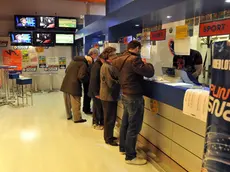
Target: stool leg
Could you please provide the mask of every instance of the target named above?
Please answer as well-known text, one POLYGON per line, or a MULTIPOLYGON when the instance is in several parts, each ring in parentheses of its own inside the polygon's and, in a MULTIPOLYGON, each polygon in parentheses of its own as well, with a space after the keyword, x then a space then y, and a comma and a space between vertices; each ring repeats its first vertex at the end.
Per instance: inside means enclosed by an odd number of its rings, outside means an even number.
POLYGON ((33 107, 33 86, 31 84, 31 104, 33 107))
POLYGON ((17 84, 17 104, 19 107, 19 86, 17 84))
POLYGON ((24 86, 22 84, 22 102, 24 108, 24 86))
POLYGON ((25 88, 26 93, 25 91, 26 95, 26 103, 28 106, 28 91, 27 93, 28 86, 26 84, 26 90, 25 88))

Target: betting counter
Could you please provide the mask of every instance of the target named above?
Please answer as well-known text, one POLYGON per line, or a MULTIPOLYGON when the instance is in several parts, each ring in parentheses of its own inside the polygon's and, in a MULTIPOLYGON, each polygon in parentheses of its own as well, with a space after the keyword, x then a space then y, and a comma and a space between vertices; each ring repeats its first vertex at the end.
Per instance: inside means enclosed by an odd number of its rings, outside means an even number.
MULTIPOLYGON (((187 171, 194 172, 201 171, 202 161, 205 139, 206 122, 187 115, 183 114, 183 104, 186 91, 189 87, 177 86, 163 83, 159 83, 154 81, 144 81, 145 99, 145 110, 144 121, 141 133, 139 138, 140 146, 142 146, 145 151, 149 152, 150 156, 152 155, 153 159, 159 164, 161 168, 168 172, 178 172, 187 171), (157 111, 153 110, 153 105, 156 100, 157 102, 157 111), (156 154, 155 158, 153 154, 156 154)), ((118 107, 118 118, 122 118, 123 111, 123 107, 120 101, 118 107)))

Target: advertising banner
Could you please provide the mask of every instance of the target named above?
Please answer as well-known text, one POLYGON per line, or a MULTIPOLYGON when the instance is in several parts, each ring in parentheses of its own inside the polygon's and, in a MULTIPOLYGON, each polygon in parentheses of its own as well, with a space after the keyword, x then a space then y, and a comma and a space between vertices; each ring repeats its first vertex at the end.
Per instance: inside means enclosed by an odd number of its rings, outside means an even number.
POLYGON ((212 36, 221 35, 225 35, 230 34, 230 19, 225 19, 227 20, 222 20, 213 22, 205 23, 200 24, 200 32, 199 36, 201 37, 212 36))
POLYGON ((150 36, 150 40, 153 41, 159 41, 167 39, 166 38, 166 29, 162 29, 164 30, 160 30, 151 32, 150 36))
POLYGON ((17 68, 13 70, 17 70, 21 71, 22 69, 22 54, 20 50, 3 50, 2 52, 3 60, 3 64, 6 65, 13 66, 17 66, 17 68))
POLYGON ((59 68, 62 69, 66 69, 66 57, 59 57, 59 68))
POLYGON ((218 42, 214 44, 214 54, 212 74, 212 82, 210 88, 210 95, 209 99, 208 112, 207 129, 205 145, 203 161, 203 167, 202 172, 230 172, 230 42, 224 41, 226 42, 218 42))
POLYGON ((39 68, 46 68, 46 56, 39 56, 39 68))

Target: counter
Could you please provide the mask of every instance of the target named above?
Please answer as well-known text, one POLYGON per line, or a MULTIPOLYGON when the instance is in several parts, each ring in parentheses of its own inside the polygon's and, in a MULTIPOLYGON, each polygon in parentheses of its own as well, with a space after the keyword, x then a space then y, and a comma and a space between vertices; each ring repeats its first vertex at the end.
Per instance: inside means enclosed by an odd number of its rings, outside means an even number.
MULTIPOLYGON (((157 155, 154 160, 167 172, 180 172, 184 171, 195 172, 201 171, 202 160, 205 137, 206 123, 194 118, 183 114, 183 102, 185 93, 187 89, 182 87, 177 87, 155 82, 145 81, 144 87, 145 93, 145 112, 143 125, 142 130, 140 134, 139 141, 144 149, 157 155), (159 109, 158 113, 151 112, 151 106, 152 100, 157 100, 159 105, 159 109)), ((118 107, 118 118, 122 118, 123 111, 123 107, 120 101, 118 107)))

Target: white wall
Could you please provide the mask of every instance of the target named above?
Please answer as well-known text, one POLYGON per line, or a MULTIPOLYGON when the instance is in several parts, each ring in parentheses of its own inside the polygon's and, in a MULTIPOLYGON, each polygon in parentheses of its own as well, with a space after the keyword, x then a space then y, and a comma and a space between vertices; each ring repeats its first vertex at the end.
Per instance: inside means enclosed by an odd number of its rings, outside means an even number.
MULTIPOLYGON (((16 14, 35 15, 37 12, 37 15, 63 16, 72 17, 80 17, 80 15, 85 15, 86 13, 86 5, 84 2, 80 2, 64 0, 1 0, 0 11, 0 36, 5 36, 7 35, 9 31, 13 31, 14 29, 14 25, 13 16, 16 14)), ((92 3, 91 5, 90 3, 90 14, 99 15, 105 15, 105 5, 101 4, 96 4, 92 3)))

